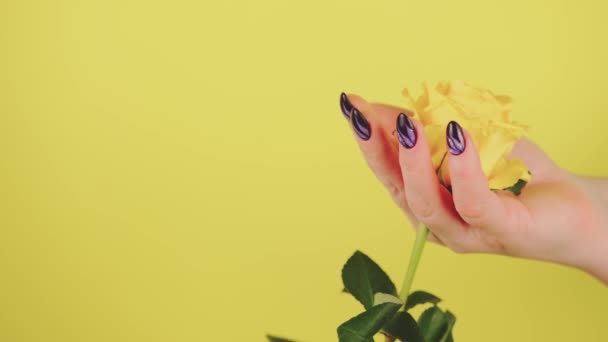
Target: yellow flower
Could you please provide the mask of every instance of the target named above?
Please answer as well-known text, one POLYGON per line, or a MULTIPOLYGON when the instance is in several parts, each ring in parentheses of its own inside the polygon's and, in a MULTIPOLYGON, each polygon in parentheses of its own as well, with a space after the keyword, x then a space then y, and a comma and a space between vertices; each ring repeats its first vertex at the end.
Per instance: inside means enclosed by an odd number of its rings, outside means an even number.
POLYGON ((507 96, 494 94, 488 90, 472 86, 462 81, 441 81, 433 88, 423 83, 423 93, 416 101, 405 88, 403 92, 409 103, 409 107, 413 110, 415 119, 419 120, 424 126, 431 149, 433 164, 437 170, 441 182, 446 186, 450 185, 449 175, 447 163, 446 126, 452 120, 457 121, 471 136, 478 151, 482 167, 491 189, 505 189, 513 186, 521 180, 527 182, 531 179, 530 173, 524 163, 516 159, 505 159, 512 149, 515 142, 521 137, 528 127, 511 121, 510 116, 512 99, 507 96))

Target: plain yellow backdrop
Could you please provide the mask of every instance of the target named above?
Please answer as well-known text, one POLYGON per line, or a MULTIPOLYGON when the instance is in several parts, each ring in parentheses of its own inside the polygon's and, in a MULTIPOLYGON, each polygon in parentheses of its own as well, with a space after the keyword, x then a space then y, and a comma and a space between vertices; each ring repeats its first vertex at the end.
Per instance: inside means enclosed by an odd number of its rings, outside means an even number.
MULTIPOLYGON (((515 119, 533 126, 530 135, 563 167, 583 174, 608 175, 606 94, 608 90, 608 4, 599 0, 557 1, 407 1, 323 1, 237 0, 215 1, 53 1, 1 0, 0 5, 0 341, 263 341, 266 331, 310 342, 336 340, 336 326, 362 309, 358 303, 341 293, 340 266, 354 250, 361 249, 380 263, 398 284, 401 280, 414 236, 410 226, 365 165, 337 103, 340 91, 355 92, 371 100, 401 104, 403 86, 417 88, 423 80, 462 79, 515 97, 515 119)), ((456 341, 606 341, 607 288, 584 273, 557 265, 485 255, 459 255, 429 244, 413 287, 437 293, 457 316, 456 341)))

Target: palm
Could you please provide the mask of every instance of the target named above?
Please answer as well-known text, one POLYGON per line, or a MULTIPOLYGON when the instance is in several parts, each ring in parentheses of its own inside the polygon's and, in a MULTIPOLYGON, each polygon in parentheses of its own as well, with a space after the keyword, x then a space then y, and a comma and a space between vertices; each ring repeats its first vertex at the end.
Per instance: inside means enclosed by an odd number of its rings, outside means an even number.
POLYGON ((516 216, 513 222, 517 222, 512 231, 505 232, 503 238, 506 254, 555 261, 562 259, 562 254, 570 252, 571 244, 568 237, 581 233, 576 231, 583 227, 592 227, 588 222, 580 222, 590 217, 591 210, 582 192, 565 172, 552 162, 544 152, 536 145, 526 139, 522 139, 515 146, 510 156, 524 161, 531 171, 533 176, 531 181, 520 196, 516 198, 517 202, 511 202, 510 214, 516 216))

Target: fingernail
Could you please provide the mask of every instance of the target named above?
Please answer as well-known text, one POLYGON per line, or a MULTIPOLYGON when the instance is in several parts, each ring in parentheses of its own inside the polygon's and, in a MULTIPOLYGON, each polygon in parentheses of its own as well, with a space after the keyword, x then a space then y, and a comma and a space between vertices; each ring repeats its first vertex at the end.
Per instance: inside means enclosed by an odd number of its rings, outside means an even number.
POLYGON ((354 107, 353 106, 348 99, 347 95, 345 93, 341 93, 340 100, 340 107, 342 111, 346 118, 350 118, 350 114, 354 107))
POLYGON ((449 152, 453 155, 458 155, 462 154, 465 150, 466 144, 462 128, 457 122, 451 121, 447 126, 446 131, 447 143, 449 152))
POLYGON ((408 149, 412 148, 416 145, 417 139, 417 135, 415 127, 409 118, 404 113, 400 113, 397 118, 397 128, 398 138, 402 146, 408 149))
POLYGON ((370 139, 371 135, 371 127, 369 123, 360 111, 353 107, 351 118, 353 128, 356 133, 362 140, 366 141, 370 139))

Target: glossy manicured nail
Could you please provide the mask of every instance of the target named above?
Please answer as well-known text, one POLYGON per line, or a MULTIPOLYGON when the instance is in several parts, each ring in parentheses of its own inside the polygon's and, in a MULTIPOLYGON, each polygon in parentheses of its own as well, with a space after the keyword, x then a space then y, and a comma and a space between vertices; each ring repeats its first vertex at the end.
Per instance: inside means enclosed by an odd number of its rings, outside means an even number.
POLYGON ((346 118, 350 118, 351 112, 352 111, 354 107, 353 106, 348 99, 347 95, 345 93, 341 93, 340 100, 340 107, 342 111, 346 118))
POLYGON ((369 123, 360 111, 353 107, 351 118, 353 128, 356 133, 362 140, 366 141, 370 139, 371 135, 371 127, 369 123))
POLYGON ((451 121, 447 126, 446 131, 447 143, 449 152, 453 155, 459 155, 463 153, 465 149, 466 144, 463 131, 461 126, 455 121, 451 121))
POLYGON ((417 139, 417 133, 415 127, 409 118, 404 113, 400 113, 397 118, 397 124, 396 122, 397 128, 398 138, 402 146, 408 149, 412 148, 416 145, 417 139))

